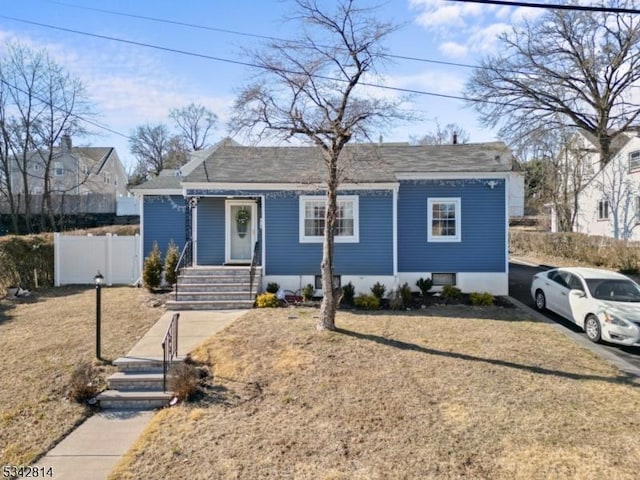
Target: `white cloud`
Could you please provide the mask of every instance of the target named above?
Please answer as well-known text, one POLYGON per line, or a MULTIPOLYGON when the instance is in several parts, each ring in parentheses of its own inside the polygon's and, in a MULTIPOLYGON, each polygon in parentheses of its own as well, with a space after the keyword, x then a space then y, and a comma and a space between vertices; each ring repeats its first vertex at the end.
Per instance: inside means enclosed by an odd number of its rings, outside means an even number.
POLYGON ((394 87, 418 90, 441 94, 459 96, 463 90, 465 81, 465 77, 461 76, 449 71, 439 70, 428 70, 415 74, 389 77, 388 84, 394 87))
POLYGON ((440 52, 444 55, 448 57, 461 58, 465 57, 469 51, 468 46, 455 42, 450 41, 443 43, 438 47, 440 52))
POLYGON ((467 45, 471 47, 474 51, 486 53, 493 52, 497 50, 498 39, 499 35, 505 32, 510 31, 511 25, 504 23, 494 23, 478 30, 469 36, 467 45))
POLYGON ((544 14, 544 10, 540 8, 536 8, 518 7, 512 12, 511 19, 514 24, 522 23, 525 21, 532 21, 544 14))

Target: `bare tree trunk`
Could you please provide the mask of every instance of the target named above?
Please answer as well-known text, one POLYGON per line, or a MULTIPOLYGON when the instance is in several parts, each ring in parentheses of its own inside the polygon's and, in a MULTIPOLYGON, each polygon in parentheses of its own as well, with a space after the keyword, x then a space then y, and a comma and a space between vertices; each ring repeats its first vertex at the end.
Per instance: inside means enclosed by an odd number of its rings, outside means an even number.
MULTIPOLYGON (((337 296, 334 290, 333 279, 334 275, 333 262, 333 254, 335 239, 335 227, 337 216, 337 181, 329 181, 327 187, 327 198, 325 210, 324 243, 323 241, 323 256, 321 266, 322 277, 323 297, 320 312, 320 317, 317 324, 317 331, 331 330, 335 330, 335 318, 337 307, 337 296)), ((337 158, 332 157, 330 161, 330 170, 335 170, 337 167, 337 158)))

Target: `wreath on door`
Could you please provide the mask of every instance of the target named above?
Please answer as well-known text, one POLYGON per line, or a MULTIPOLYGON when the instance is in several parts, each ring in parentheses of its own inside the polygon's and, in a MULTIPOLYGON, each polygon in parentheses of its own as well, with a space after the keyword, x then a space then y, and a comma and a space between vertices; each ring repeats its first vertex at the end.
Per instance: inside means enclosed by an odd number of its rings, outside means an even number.
POLYGON ((251 217, 250 211, 243 207, 236 213, 236 221, 238 233, 241 238, 245 236, 247 232, 247 227, 250 221, 251 217))

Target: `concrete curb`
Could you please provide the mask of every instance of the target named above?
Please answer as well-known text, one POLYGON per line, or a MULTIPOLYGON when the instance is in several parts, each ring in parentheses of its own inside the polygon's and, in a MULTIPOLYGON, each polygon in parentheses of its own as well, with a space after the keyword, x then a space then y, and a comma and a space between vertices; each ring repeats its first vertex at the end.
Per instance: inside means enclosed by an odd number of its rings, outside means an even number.
POLYGON ((514 304, 519 309, 526 313, 534 319, 541 322, 549 324, 582 347, 594 353, 630 377, 635 377, 633 381, 640 381, 640 369, 634 365, 604 349, 601 346, 590 341, 584 335, 571 331, 548 318, 513 297, 507 296, 508 300, 514 304))

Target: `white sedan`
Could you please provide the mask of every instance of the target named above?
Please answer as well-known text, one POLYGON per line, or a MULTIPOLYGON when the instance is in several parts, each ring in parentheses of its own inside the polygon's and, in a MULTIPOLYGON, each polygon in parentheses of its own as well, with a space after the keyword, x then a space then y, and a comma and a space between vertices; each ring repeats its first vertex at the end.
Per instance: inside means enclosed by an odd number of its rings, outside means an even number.
POLYGON ((583 329, 590 340, 594 342, 605 341, 623 345, 640 346, 640 286, 624 275, 606 270, 590 268, 557 268, 534 275, 531 287, 531 293, 538 310, 550 310, 575 323, 583 329))

